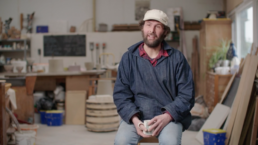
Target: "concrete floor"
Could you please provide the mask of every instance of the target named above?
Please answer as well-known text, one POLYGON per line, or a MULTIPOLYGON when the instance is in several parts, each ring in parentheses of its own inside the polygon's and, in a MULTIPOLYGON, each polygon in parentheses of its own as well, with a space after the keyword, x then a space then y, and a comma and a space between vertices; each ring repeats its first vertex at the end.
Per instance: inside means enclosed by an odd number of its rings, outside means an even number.
MULTIPOLYGON (((36 145, 113 145, 116 132, 99 133, 91 132, 87 131, 87 130, 84 125, 65 125, 58 127, 49 127, 46 125, 39 124, 39 128, 37 132, 36 141, 36 145)), ((182 141, 182 145, 201 145, 195 138, 197 132, 187 131, 186 130, 183 134, 182 141)), ((159 145, 156 143, 144 143, 141 145, 159 145)))

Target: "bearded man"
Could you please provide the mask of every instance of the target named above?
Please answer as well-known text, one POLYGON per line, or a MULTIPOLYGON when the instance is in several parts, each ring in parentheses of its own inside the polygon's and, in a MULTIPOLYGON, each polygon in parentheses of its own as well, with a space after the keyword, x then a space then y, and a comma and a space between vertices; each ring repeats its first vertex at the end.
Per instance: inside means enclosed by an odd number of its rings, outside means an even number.
POLYGON ((191 122, 191 116, 190 111, 194 104, 194 84, 190 67, 183 54, 179 51, 169 46, 164 40, 167 34, 171 32, 168 26, 168 17, 164 12, 156 9, 153 9, 146 12, 143 20, 139 23, 141 28, 143 40, 129 47, 128 51, 124 53, 119 65, 117 79, 115 84, 113 97, 119 114, 122 119, 115 139, 115 145, 136 145, 143 138, 154 136, 158 138, 160 144, 165 145, 177 145, 181 144, 182 132, 190 126, 191 122), (143 123, 144 120, 149 120, 148 124, 150 127, 146 128, 143 123), (149 135, 144 132, 153 132, 149 135))

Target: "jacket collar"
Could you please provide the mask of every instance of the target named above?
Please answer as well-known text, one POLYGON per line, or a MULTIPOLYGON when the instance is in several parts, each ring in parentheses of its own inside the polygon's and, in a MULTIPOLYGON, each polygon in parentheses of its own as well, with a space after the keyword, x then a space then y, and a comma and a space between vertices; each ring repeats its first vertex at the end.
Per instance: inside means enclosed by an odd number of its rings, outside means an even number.
MULTIPOLYGON (((139 45, 144 42, 142 41, 141 41, 137 43, 128 48, 128 51, 134 55, 139 56, 140 56, 138 50, 139 45)), ((174 50, 175 49, 170 46, 163 40, 162 42, 164 47, 164 50, 167 50, 167 52, 169 56, 173 53, 174 50)))

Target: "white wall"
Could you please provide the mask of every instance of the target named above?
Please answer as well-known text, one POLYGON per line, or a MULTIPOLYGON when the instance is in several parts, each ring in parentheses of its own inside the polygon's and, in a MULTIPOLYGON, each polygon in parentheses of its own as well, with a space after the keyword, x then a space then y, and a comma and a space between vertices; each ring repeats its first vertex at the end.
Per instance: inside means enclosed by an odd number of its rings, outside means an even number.
MULTIPOLYGON (((106 44, 105 52, 108 53, 113 53, 115 56, 115 62, 119 62, 123 53, 127 51, 128 47, 129 47, 135 43, 140 41, 142 38, 140 31, 138 32, 117 32, 97 33, 85 33, 86 35, 86 42, 87 46, 86 51, 86 57, 53 57, 55 58, 49 57, 44 57, 43 46, 43 34, 33 34, 31 37, 31 57, 35 62, 36 63, 48 63, 49 58, 50 59, 63 59, 64 66, 67 67, 75 63, 84 67, 84 63, 87 62, 91 62, 91 52, 89 46, 90 41, 95 43, 93 44, 99 43, 99 49, 101 50, 100 53, 102 53, 102 43, 105 42, 106 44), (38 55, 38 49, 42 50, 41 56, 38 55)), ((96 52, 94 48, 93 57, 94 63, 96 60, 96 52)), ((109 62, 111 62, 112 58, 111 56, 109 62)))
MULTIPOLYGON (((33 24, 34 33, 37 25, 49 25, 50 32, 55 31, 52 26, 60 24, 66 25, 66 30, 68 31, 71 25, 78 27, 84 22, 82 21, 92 18, 93 12, 92 3, 93 5, 93 0, 0 0, 0 16, 4 21, 10 17, 14 18, 11 25, 19 29, 20 27, 20 13, 24 13, 24 17, 29 14, 35 11, 35 16, 33 24)), ((86 33, 87 37, 87 57, 54 57, 63 59, 66 67, 75 62, 83 67, 85 62, 91 61, 91 57, 89 47, 89 42, 100 43, 105 42, 107 46, 106 52, 114 53, 116 62, 120 61, 121 55, 125 52, 128 47, 142 39, 140 32, 110 32, 106 33, 86 33)), ((135 0, 96 0, 96 24, 103 23, 108 23, 108 29, 111 30, 113 24, 126 24, 137 23, 134 16, 135 0)), ((208 10, 223 10, 223 0, 150 0, 150 7, 165 11, 169 8, 174 7, 183 7, 184 21, 196 21, 205 17, 208 10)), ((37 62, 43 62, 47 63, 51 57, 43 57, 43 50, 41 56, 38 57, 37 49, 43 49, 43 34, 32 34, 31 47, 31 57, 37 62)), ((190 45, 192 41, 192 36, 196 34, 196 32, 190 33, 188 35, 186 30, 186 35, 187 43, 188 55, 191 56, 192 47, 190 45)))
MULTIPOLYGON (((35 17, 33 25, 34 31, 37 25, 49 25, 49 29, 53 32, 53 25, 58 24, 62 24, 67 25, 67 32, 72 24, 78 28, 79 28, 83 21, 92 18, 93 12, 92 6, 93 2, 92 0, 0 0, 0 16, 4 21, 10 17, 14 18, 10 26, 15 26, 16 28, 20 28, 20 13, 23 13, 24 17, 28 14, 30 14, 35 10, 35 17)), ((134 15, 135 5, 135 0, 96 0, 96 24, 103 23, 108 23, 108 29, 111 30, 113 24, 122 24, 139 23, 135 19, 134 15)), ((201 19, 205 17, 207 11, 212 10, 223 10, 223 0, 150 0, 150 7, 160 9, 164 11, 171 7, 182 7, 183 9, 184 17, 186 21, 196 21, 201 19)))
MULTIPOLYGON (((43 54, 44 54, 43 49, 43 34, 33 34, 31 37, 31 58, 37 63, 48 63, 49 58, 50 59, 63 59, 64 65, 66 67, 75 63, 84 67, 84 63, 87 62, 91 62, 92 58, 91 56, 91 52, 89 48, 89 44, 90 42, 94 42, 94 44, 99 43, 100 53, 102 53, 102 47, 101 47, 103 42, 106 43, 106 47, 105 52, 108 53, 113 53, 115 56, 115 62, 119 62, 123 54, 127 51, 128 47, 141 40, 142 40, 142 37, 140 32, 114 32, 100 33, 94 32, 96 33, 83 33, 86 35, 86 42, 87 46, 86 51, 86 57, 53 57, 55 58, 49 57, 44 57, 43 54), (38 49, 41 49, 41 56, 38 55, 38 49)), ((191 66, 191 57, 193 48, 192 44, 192 40, 196 35, 199 39, 199 31, 185 31, 186 41, 186 46, 188 54, 189 59, 190 57, 189 63, 191 66)), ((96 61, 96 49, 94 49, 93 54, 93 58, 95 64, 96 61)), ((113 61, 112 60, 112 57, 110 57, 109 62, 113 61)))

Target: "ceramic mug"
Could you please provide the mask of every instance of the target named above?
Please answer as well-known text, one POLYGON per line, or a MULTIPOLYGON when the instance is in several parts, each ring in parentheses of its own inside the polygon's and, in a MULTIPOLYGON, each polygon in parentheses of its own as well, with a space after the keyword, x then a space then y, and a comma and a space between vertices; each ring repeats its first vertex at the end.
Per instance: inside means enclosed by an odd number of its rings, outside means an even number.
MULTIPOLYGON (((151 125, 149 127, 148 122, 151 120, 144 120, 144 125, 147 130, 149 129, 151 125)), ((151 131, 143 131, 144 134, 148 135, 152 135, 152 134, 154 130, 154 129, 151 131)))

